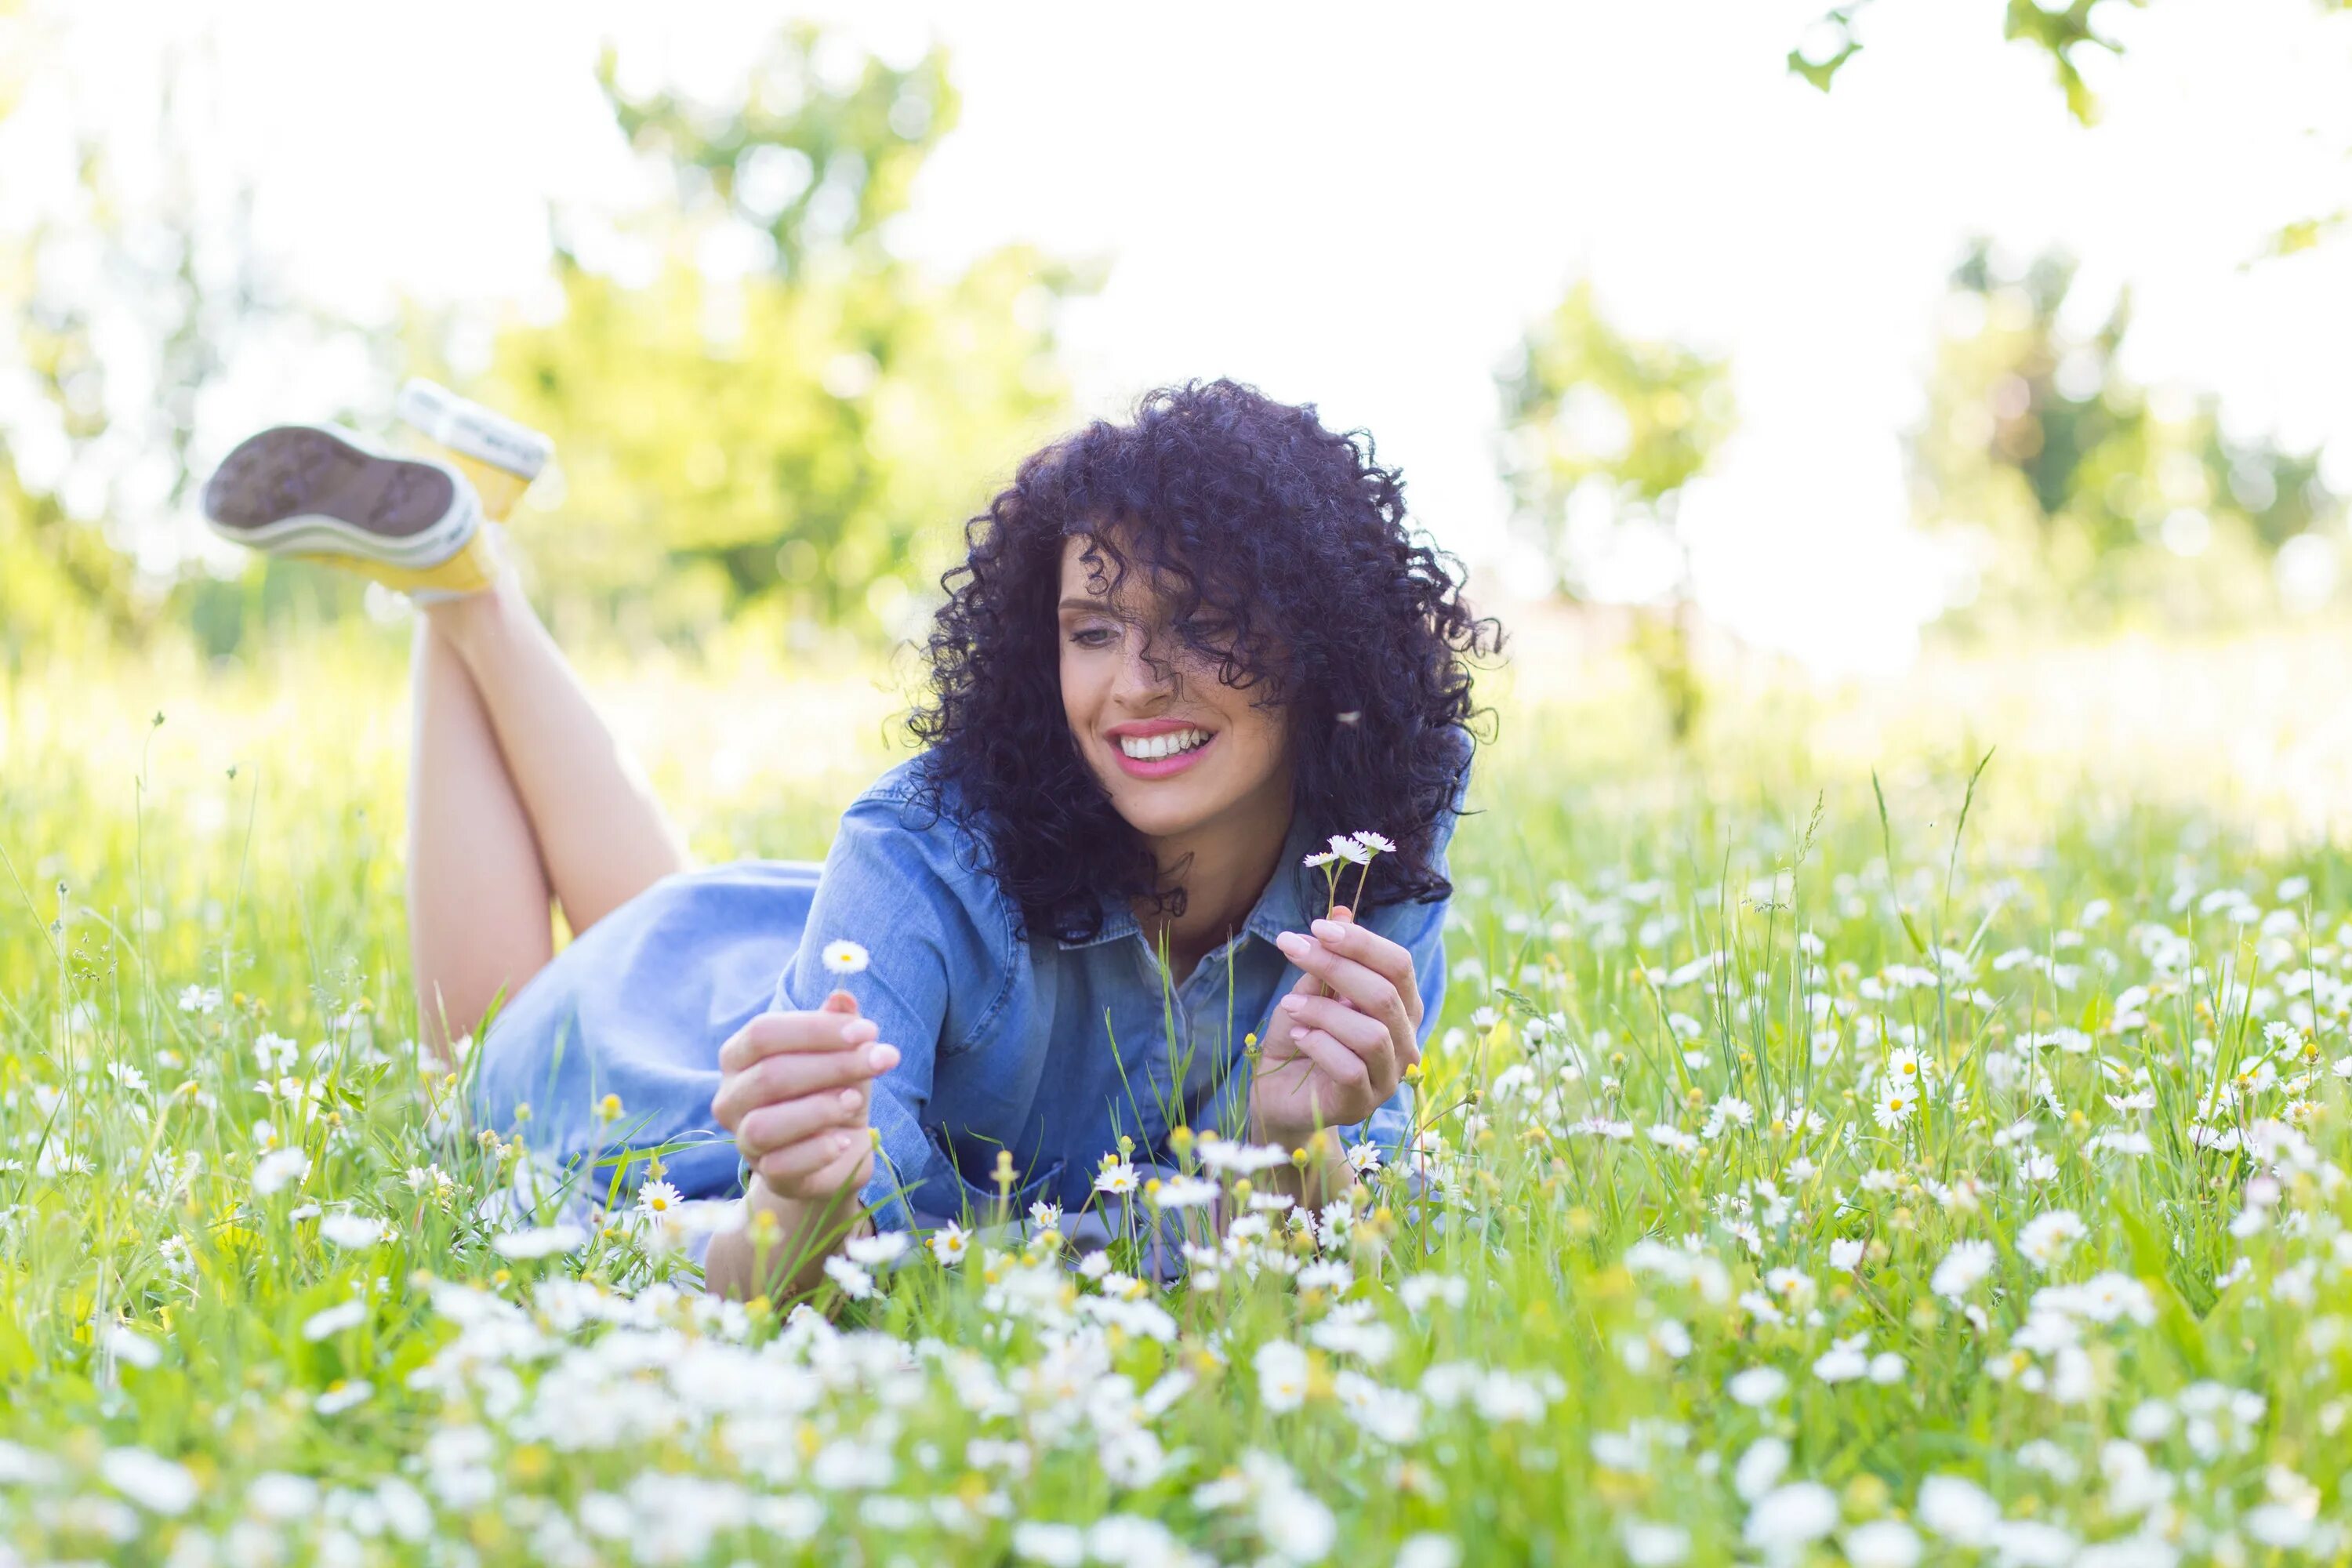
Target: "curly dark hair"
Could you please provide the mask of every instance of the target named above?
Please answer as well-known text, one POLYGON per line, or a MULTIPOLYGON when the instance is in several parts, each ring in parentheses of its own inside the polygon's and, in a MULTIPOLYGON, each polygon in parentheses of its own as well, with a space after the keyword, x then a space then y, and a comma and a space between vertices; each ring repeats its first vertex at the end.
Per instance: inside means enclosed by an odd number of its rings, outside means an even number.
POLYGON ((1034 453, 966 529, 969 558, 940 579, 947 596, 928 639, 931 692, 908 722, 929 750, 921 799, 966 823, 982 843, 984 862, 1033 931, 1079 941, 1099 934, 1105 905, 1141 900, 1181 910, 1181 890, 1162 888, 1146 843, 1117 813, 1069 735, 1059 688, 1057 603, 1066 539, 1081 536, 1121 574, 1138 565, 1170 600, 1182 640, 1228 682, 1288 716, 1295 809, 1318 836, 1370 828, 1398 845, 1375 860, 1363 905, 1444 899, 1453 890, 1435 865, 1442 827, 1455 807, 1473 754, 1472 658, 1500 650, 1501 628, 1461 603, 1458 563, 1406 525, 1401 474, 1378 465, 1369 433, 1326 430, 1313 405, 1285 405, 1248 385, 1219 378, 1146 393, 1129 424, 1097 421, 1034 453))

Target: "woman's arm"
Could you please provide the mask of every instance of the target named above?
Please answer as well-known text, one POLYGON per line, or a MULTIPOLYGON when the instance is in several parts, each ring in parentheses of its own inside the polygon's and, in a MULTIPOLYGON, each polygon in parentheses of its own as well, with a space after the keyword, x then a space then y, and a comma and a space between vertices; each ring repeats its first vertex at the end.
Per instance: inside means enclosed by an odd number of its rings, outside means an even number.
POLYGON ((1256 1139, 1294 1150, 1294 1164, 1267 1173, 1277 1189, 1318 1209, 1353 1184, 1353 1172, 1332 1129, 1363 1123, 1401 1091, 1403 1075, 1418 1062, 1423 1017, 1412 954, 1407 948, 1357 922, 1344 905, 1313 925, 1313 934, 1285 932, 1277 943, 1303 974, 1297 985, 1277 1004, 1252 1089, 1252 1127, 1256 1139))
POLYGON ((811 1202, 779 1195, 756 1174, 743 1200, 746 1224, 740 1228, 712 1237, 705 1265, 706 1289, 712 1294, 741 1300, 761 1296, 786 1300, 814 1291, 824 1279, 824 1263, 853 1237, 872 1233, 856 1187, 822 1201, 811 1202))
POLYGON ((816 1010, 766 1014, 751 1021, 721 1048, 722 1082, 713 1102, 714 1116, 733 1133, 750 1170, 742 1227, 713 1236, 705 1264, 706 1289, 723 1297, 795 1296, 814 1289, 822 1279, 824 1261, 864 1226, 861 1190, 873 1174, 876 1150, 868 1115, 872 1078, 898 1064, 898 1048, 876 1039, 877 1025, 858 1016, 854 997, 837 990, 816 1010))

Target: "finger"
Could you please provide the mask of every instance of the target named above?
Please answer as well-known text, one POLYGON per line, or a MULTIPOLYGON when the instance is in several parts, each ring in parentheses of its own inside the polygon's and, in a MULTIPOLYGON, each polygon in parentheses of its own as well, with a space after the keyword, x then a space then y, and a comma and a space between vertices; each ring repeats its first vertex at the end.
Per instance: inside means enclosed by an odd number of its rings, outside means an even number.
POLYGON ((1319 1029, 1307 1028, 1294 1031, 1293 1037, 1304 1056, 1313 1062, 1314 1066, 1342 1089, 1360 1089, 1369 1088, 1369 1072, 1362 1059, 1338 1039, 1319 1029))
POLYGON ((1308 931, 1334 952, 1365 965, 1391 980, 1405 1003, 1410 1021, 1417 1026, 1422 1017, 1417 982, 1417 968, 1412 952, 1389 937, 1356 922, 1349 909, 1339 905, 1327 919, 1312 921, 1308 931))
POLYGON ((1413 1025, 1397 985, 1388 976, 1335 952, 1319 939, 1292 931, 1279 934, 1276 944, 1301 971, 1325 983, 1338 994, 1384 1023, 1411 1028, 1413 1025))
POLYGON ((828 1129, 862 1126, 865 1121, 865 1095, 856 1089, 843 1089, 757 1107, 745 1113, 735 1130, 739 1146, 746 1157, 755 1160, 771 1152, 828 1129))
POLYGON ((1409 1030, 1397 1038, 1397 1060, 1401 1075, 1423 1060, 1423 1054, 1420 1047, 1416 1030, 1409 1030))
POLYGON ((836 1205, 845 1208, 856 1205, 858 1192, 871 1176, 874 1156, 870 1148, 853 1151, 812 1174, 783 1178, 769 1177, 762 1172, 761 1180, 772 1190, 782 1195, 804 1201, 827 1200, 829 1215, 836 1205))
MULTIPOLYGON (((1403 1013, 1385 1019, 1400 1074, 1424 1058, 1419 1042, 1419 1030, 1423 1016, 1409 952, 1391 942, 1397 952, 1405 956, 1407 984, 1400 994, 1403 1013)), ((1303 974, 1300 983, 1294 990, 1294 995, 1322 997, 1326 994, 1316 977, 1303 974)), ((1350 912, 1342 905, 1333 912, 1345 919, 1350 912)), ((1365 931, 1363 936, 1378 935, 1365 931)))
POLYGON ((751 1020, 724 1044, 720 1049, 719 1066, 723 1072, 737 1072, 770 1056, 784 1052, 832 1050, 863 1044, 877 1037, 878 1026, 850 1012, 845 1021, 835 1003, 847 995, 842 992, 826 998, 825 1012, 786 1011, 764 1014, 751 1020))
POLYGON ((832 1167, 845 1163, 864 1146, 870 1148, 870 1134, 864 1129, 836 1128, 766 1152, 754 1163, 759 1173, 774 1181, 804 1183, 832 1167))
POLYGON ((753 1108, 838 1089, 861 1088, 872 1078, 898 1065, 901 1056, 895 1046, 874 1041, 855 1049, 839 1049, 814 1054, 780 1054, 764 1058, 741 1071, 724 1078, 713 1102, 713 1111, 723 1126, 732 1127, 753 1108))
POLYGON ((854 1205, 857 1195, 871 1178, 874 1169, 875 1154, 868 1139, 866 1145, 817 1173, 808 1184, 811 1193, 845 1194, 854 1205))
POLYGON ((1294 994, 1284 999, 1279 1007, 1292 1019, 1293 1030, 1318 1028, 1338 1039, 1364 1062, 1375 1085, 1402 1069, 1395 1065, 1397 1054, 1395 1036, 1380 1021, 1335 999, 1294 994))

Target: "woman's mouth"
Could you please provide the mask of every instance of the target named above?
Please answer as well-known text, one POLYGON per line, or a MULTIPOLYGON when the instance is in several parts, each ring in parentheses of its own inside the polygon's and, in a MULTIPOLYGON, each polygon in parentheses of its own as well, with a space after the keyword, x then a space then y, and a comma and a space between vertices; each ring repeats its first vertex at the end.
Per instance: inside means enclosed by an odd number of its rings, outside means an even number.
POLYGON ((1195 727, 1147 735, 1122 734, 1111 737, 1119 763, 1129 775, 1141 778, 1167 777, 1193 764, 1213 741, 1213 733, 1195 727))

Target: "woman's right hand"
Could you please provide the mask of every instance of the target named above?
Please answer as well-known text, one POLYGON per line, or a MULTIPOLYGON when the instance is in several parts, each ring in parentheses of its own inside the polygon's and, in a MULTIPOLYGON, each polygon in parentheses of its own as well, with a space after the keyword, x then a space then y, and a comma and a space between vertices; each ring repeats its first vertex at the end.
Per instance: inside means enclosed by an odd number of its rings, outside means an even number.
POLYGON ((898 1047, 877 1040, 877 1026, 858 1016, 856 1000, 845 991, 835 991, 817 1011, 768 1013, 753 1019, 724 1044, 719 1059, 723 1079, 711 1105, 719 1122, 735 1134, 740 1150, 761 1183, 777 1196, 804 1203, 832 1199, 861 1190, 875 1169, 869 1112, 872 1079, 899 1062, 898 1047))

